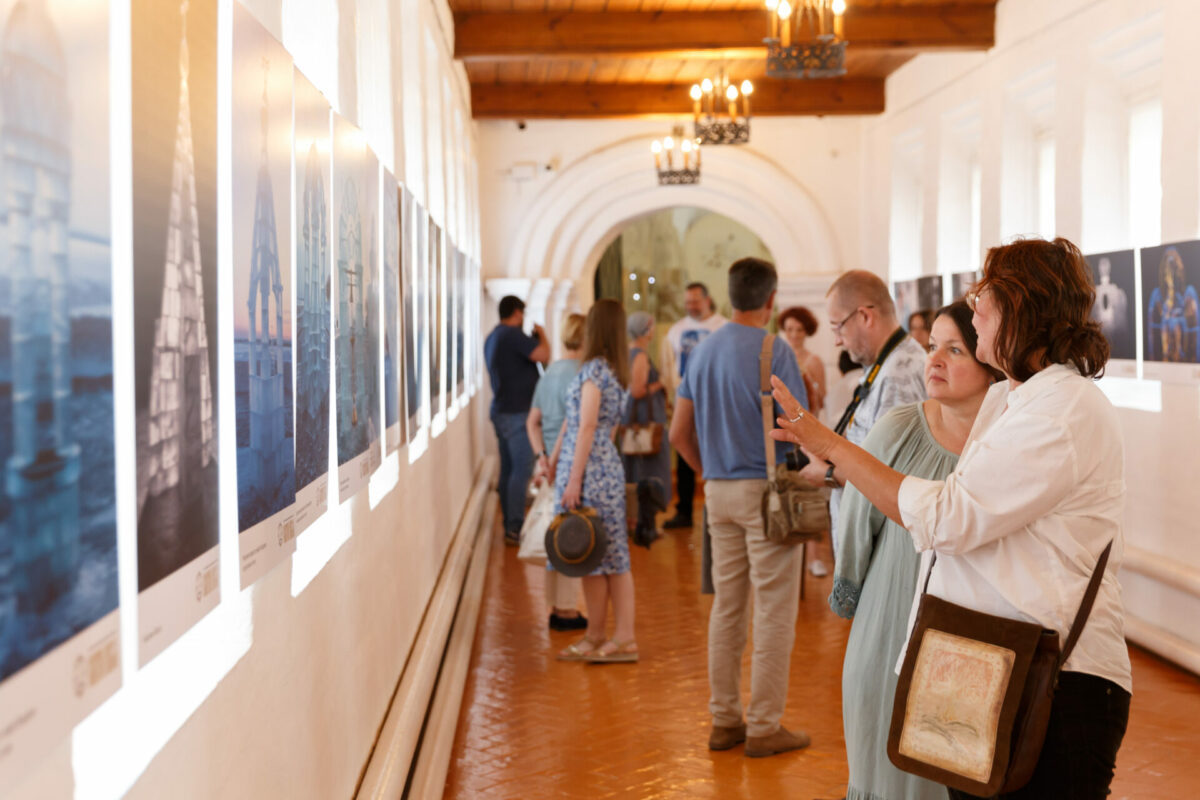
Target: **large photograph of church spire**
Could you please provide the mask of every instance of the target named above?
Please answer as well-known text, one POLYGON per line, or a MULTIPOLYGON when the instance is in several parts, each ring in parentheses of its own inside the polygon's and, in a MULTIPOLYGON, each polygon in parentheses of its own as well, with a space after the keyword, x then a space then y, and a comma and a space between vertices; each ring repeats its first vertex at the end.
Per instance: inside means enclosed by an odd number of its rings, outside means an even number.
POLYGON ((295 459, 293 414, 291 228, 292 59, 281 44, 240 4, 233 4, 232 202, 233 240, 232 292, 239 543, 242 588, 249 585, 294 550, 295 459))
POLYGON ((218 527, 217 300, 216 226, 217 12, 215 0, 134 0, 132 7, 132 139, 134 356, 136 408, 137 548, 140 659, 144 664, 217 604, 219 598, 218 527))
POLYGON ((121 684, 120 666, 114 441, 108 63, 108 3, 79 4, 57 0, 0 0, 0 120, 0 444, 0 776, 0 795, 5 795, 25 770, 121 684), (76 664, 95 666, 69 681, 76 664))

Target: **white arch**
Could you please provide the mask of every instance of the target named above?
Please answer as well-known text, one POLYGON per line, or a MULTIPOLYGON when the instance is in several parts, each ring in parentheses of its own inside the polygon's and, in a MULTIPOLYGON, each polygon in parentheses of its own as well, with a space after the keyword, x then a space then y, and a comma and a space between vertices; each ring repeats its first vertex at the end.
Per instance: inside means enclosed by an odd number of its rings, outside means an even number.
MULTIPOLYGON (((693 186, 659 186, 656 182, 644 136, 625 139, 599 149, 561 171, 525 213, 518 226, 506 263, 520 276, 580 279, 595 265, 603 251, 629 221, 652 212, 678 206, 695 206, 728 216, 754 232, 772 252, 783 280, 837 272, 842 264, 827 215, 807 190, 778 163, 748 146, 705 147, 701 183, 693 186)), ((591 284, 587 279, 578 282, 582 288, 591 284)))

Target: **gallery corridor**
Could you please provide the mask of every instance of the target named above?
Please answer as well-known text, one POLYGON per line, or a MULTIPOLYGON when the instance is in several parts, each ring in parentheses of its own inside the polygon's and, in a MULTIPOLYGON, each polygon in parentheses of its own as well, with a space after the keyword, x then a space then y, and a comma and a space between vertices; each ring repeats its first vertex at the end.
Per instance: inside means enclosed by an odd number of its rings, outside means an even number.
MULTIPOLYGON (((648 798, 842 798, 847 776, 840 709, 842 656, 850 625, 832 614, 826 602, 831 579, 808 579, 806 597, 800 607, 785 725, 810 732, 814 744, 807 750, 764 759, 745 759, 740 748, 716 753, 706 750, 708 727, 705 635, 710 598, 699 595, 699 535, 675 532, 655 543, 651 551, 632 547, 637 594, 637 629, 642 661, 634 665, 590 665, 555 661, 554 652, 574 640, 578 634, 549 632, 543 611, 542 569, 517 561, 515 549, 503 546, 498 526, 490 558, 487 585, 446 788, 445 798, 632 800, 648 798)), ((1174 800, 1196 796, 1200 781, 1200 749, 1190 727, 1200 715, 1200 680, 1133 647, 1134 693, 1132 714, 1113 787, 1113 797, 1134 800, 1174 800)))

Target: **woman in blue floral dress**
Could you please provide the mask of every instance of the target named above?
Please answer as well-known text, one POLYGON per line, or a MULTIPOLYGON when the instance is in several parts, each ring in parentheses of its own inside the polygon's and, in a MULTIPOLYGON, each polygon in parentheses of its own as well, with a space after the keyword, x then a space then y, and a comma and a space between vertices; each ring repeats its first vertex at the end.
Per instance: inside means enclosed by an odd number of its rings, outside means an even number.
POLYGON ((606 554, 597 570, 582 579, 588 619, 587 635, 558 654, 559 659, 598 662, 634 662, 639 658, 634 633, 634 591, 626 526, 624 466, 613 440, 614 427, 620 422, 627 402, 628 364, 624 310, 615 300, 597 300, 586 317, 582 365, 567 391, 566 418, 551 461, 555 477, 556 512, 587 506, 597 510, 609 538, 606 554), (605 640, 607 610, 611 599, 615 627, 612 639, 605 640))

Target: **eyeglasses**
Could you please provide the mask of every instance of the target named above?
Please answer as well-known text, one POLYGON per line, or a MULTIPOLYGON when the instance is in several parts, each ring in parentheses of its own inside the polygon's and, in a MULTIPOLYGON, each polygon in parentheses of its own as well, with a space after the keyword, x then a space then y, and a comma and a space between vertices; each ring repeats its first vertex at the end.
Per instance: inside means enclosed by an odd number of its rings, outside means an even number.
POLYGON ((835 335, 840 336, 842 327, 861 310, 876 307, 873 305, 863 305, 858 307, 840 322, 830 324, 835 335))
POLYGON ((985 286, 978 289, 972 289, 965 293, 964 299, 967 305, 972 312, 975 312, 979 298, 989 291, 990 291, 989 287, 985 286))

